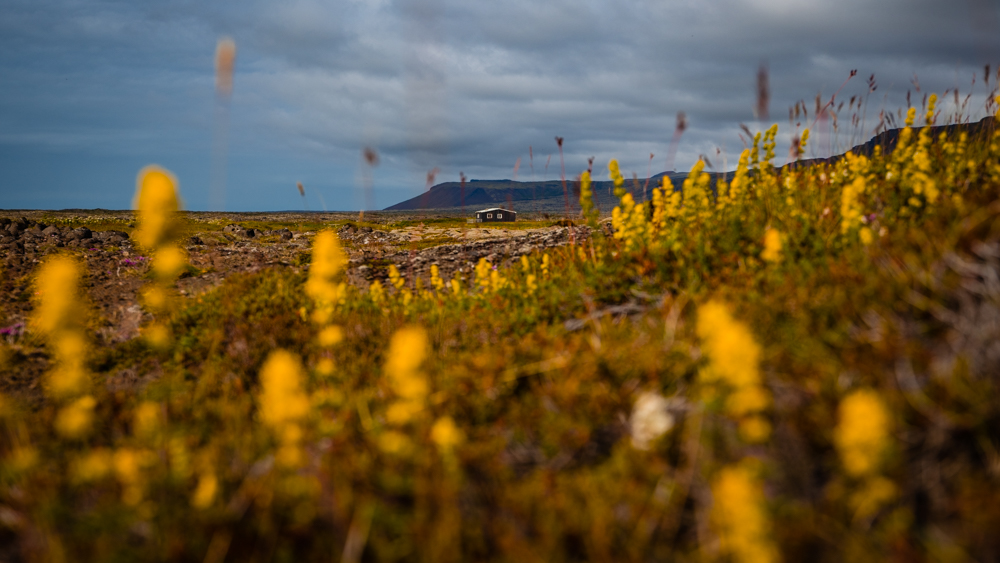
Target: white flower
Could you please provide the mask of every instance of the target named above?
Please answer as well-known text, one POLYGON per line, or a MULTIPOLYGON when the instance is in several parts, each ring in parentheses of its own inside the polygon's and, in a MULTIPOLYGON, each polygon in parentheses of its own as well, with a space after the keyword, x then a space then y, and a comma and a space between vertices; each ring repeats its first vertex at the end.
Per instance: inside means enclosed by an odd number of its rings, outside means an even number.
POLYGON ((647 450, 653 442, 672 428, 674 424, 674 418, 668 411, 669 402, 658 393, 646 392, 639 396, 634 405, 630 423, 632 442, 633 446, 640 450, 647 450))

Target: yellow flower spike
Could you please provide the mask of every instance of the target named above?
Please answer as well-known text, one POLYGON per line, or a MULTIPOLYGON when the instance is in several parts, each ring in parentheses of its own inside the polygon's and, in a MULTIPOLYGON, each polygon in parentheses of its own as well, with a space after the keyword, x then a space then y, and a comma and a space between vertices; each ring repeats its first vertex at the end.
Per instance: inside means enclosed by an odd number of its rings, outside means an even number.
POLYGON ((529 259, 525 254, 520 257, 520 262, 523 272, 528 273, 531 271, 531 267, 529 259))
POLYGON ((144 303, 148 308, 154 311, 161 311, 166 309, 169 298, 168 292, 162 287, 158 285, 153 285, 146 288, 141 292, 141 296, 144 303))
POLYGON ((137 191, 133 206, 139 213, 139 229, 135 232, 136 239, 140 246, 147 249, 155 249, 169 238, 173 216, 180 208, 176 187, 177 183, 173 175, 165 169, 152 165, 144 168, 140 171, 137 182, 137 191))
POLYGON ((458 277, 454 277, 450 282, 450 285, 453 295, 457 297, 461 295, 462 289, 461 282, 458 277))
POLYGON ((379 447, 386 453, 394 455, 404 455, 410 453, 414 447, 412 442, 408 436, 398 431, 391 430, 383 433, 379 438, 379 447))
POLYGON ((56 431, 64 438, 73 439, 82 437, 90 431, 94 416, 93 412, 96 405, 96 399, 88 395, 77 400, 64 407, 58 412, 54 423, 56 431))
POLYGON ((112 469, 113 457, 111 451, 105 448, 98 448, 90 451, 75 460, 71 463, 70 470, 71 479, 77 483, 88 483, 100 480, 110 475, 112 469))
POLYGON ((873 242, 874 236, 870 228, 866 227, 862 227, 859 231, 859 238, 863 244, 867 246, 873 242))
POLYGON ((397 394, 407 398, 425 397, 427 393, 426 381, 418 383, 412 382, 419 373, 419 368, 427 355, 428 343, 426 331, 419 327, 406 327, 399 330, 392 336, 385 365, 385 372, 397 385, 397 394))
POLYGON ((192 507, 201 510, 209 508, 214 501, 218 490, 218 480, 214 473, 206 473, 201 475, 196 488, 192 495, 190 503, 192 507))
POLYGON ((322 358, 317 362, 316 369, 318 374, 324 376, 328 376, 332 375, 335 371, 335 366, 334 361, 330 358, 322 358))
POLYGON ((925 117, 925 123, 929 126, 934 125, 935 121, 934 115, 936 104, 937 98, 936 94, 932 93, 928 98, 928 102, 927 111, 925 117))
POLYGON ((431 284, 434 289, 439 293, 443 291, 445 286, 444 282, 440 276, 440 272, 439 268, 437 264, 432 264, 430 269, 431 279, 431 284))
POLYGON ((541 269, 543 278, 548 279, 550 271, 550 256, 546 253, 542 255, 542 260, 541 269))
POLYGON ((80 266, 74 259, 63 255, 55 255, 45 260, 39 268, 36 275, 37 283, 37 301, 32 320, 34 325, 40 332, 49 333, 67 329, 78 321, 79 311, 77 295, 80 278, 80 266))
POLYGON ((339 303, 343 295, 345 286, 336 282, 336 278, 347 262, 346 258, 341 250, 338 236, 333 231, 325 230, 316 235, 313 242, 309 275, 305 288, 307 294, 321 306, 332 306, 339 303))
POLYGON ((860 224, 860 220, 862 216, 862 211, 859 198, 865 191, 866 187, 865 178, 862 176, 858 176, 848 185, 844 186, 841 198, 841 233, 846 234, 854 227, 860 224))
POLYGON ((747 326, 732 317, 727 306, 719 301, 711 301, 698 308, 696 331, 709 362, 699 373, 699 377, 710 391, 720 384, 730 392, 725 404, 726 413, 740 420, 742 437, 749 442, 763 442, 769 437, 770 428, 761 424, 763 417, 758 421, 752 420, 769 407, 771 400, 770 395, 764 387, 759 368, 761 350, 747 326))
POLYGON ((907 111, 907 116, 904 122, 906 127, 912 127, 915 120, 916 114, 916 107, 910 107, 907 111))
POLYGON ((320 346, 327 348, 332 347, 341 342, 344 338, 342 329, 340 326, 332 325, 321 330, 317 336, 317 340, 320 346))
POLYGON ((490 273, 492 269, 492 265, 484 258, 481 257, 475 268, 476 284, 483 289, 488 289, 490 286, 490 273))
POLYGON ((804 152, 808 142, 810 133, 810 130, 808 129, 804 129, 801 135, 799 149, 800 147, 800 151, 804 152))
POLYGON ((891 420, 890 413, 878 393, 873 390, 863 389, 854 392, 843 399, 838 410, 838 424, 834 432, 834 440, 847 473, 852 476, 857 477, 878 473, 891 442, 891 420))
POLYGON ((442 453, 448 453, 452 451, 464 441, 464 435, 461 430, 457 427, 454 421, 451 417, 445 416, 436 421, 431 430, 431 439, 442 453))
POLYGON ((166 282, 171 282, 177 278, 187 264, 187 255, 185 251, 177 246, 172 245, 162 247, 155 252, 152 262, 152 268, 157 277, 166 282))
POLYGON ((710 520, 719 536, 722 551, 735 561, 747 563, 767 563, 779 560, 779 554, 772 541, 772 526, 767 510, 763 488, 751 464, 746 461, 738 465, 725 468, 720 472, 712 487, 713 503, 710 520))
POLYGON ((69 398, 84 392, 88 384, 88 377, 84 366, 87 348, 87 342, 79 332, 65 332, 58 336, 53 344, 56 367, 48 374, 48 394, 54 398, 61 399, 69 398))
POLYGON ((149 438, 155 435, 161 427, 161 420, 162 408, 160 404, 152 401, 145 401, 137 406, 133 414, 133 431, 136 436, 144 438, 149 438))
POLYGON ((609 173, 609 178, 614 182, 614 195, 620 199, 625 194, 624 185, 624 179, 620 172, 619 165, 616 159, 610 160, 608 165, 609 173))
POLYGON ((591 187, 591 176, 589 171, 583 171, 580 176, 580 193, 579 200, 581 207, 583 217, 590 223, 596 223, 597 215, 594 206, 593 199, 593 195, 591 187))
POLYGON ((153 348, 159 350, 164 350, 168 349, 172 339, 170 329, 162 323, 158 323, 147 326, 143 333, 148 344, 153 348))
POLYGON ((762 259, 769 262, 777 262, 781 260, 782 254, 782 237, 780 232, 770 227, 765 233, 764 246, 764 250, 761 255, 762 259))
POLYGON ((398 290, 402 290, 405 285, 405 279, 401 275, 398 269, 394 264, 390 264, 388 271, 388 276, 391 284, 398 290))
POLYGON ((376 280, 371 283, 369 287, 369 294, 371 298, 374 303, 379 304, 384 301, 386 296, 384 288, 380 281, 376 280))
POLYGON ((258 397, 259 409, 262 422, 277 433, 282 432, 286 424, 297 422, 305 417, 309 410, 309 401, 301 387, 302 374, 300 360, 290 352, 279 349, 270 353, 260 372, 261 391, 258 397))

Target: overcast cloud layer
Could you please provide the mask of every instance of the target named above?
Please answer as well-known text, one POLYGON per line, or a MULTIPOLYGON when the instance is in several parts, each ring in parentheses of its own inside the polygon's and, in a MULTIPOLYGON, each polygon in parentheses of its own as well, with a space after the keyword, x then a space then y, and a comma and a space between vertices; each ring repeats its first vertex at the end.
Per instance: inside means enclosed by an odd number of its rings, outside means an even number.
POLYGON ((851 110, 843 106, 836 140, 829 125, 814 127, 814 150, 829 152, 870 138, 880 111, 905 108, 908 89, 917 105, 924 93, 959 88, 975 119, 986 115, 982 106, 1000 61, 1000 4, 992 0, 839 0, 664 0, 570 1, 365 0, 214 3, 191 1, 4 0, 0 6, 0 208, 128 208, 139 169, 158 162, 177 174, 188 209, 207 210, 214 152, 228 121, 228 210, 358 209, 364 206, 362 147, 373 146, 382 158, 371 174, 376 209, 421 193, 429 170, 440 169, 436 180, 511 178, 520 158, 519 180, 559 178, 556 136, 565 137, 565 173, 575 177, 593 156, 600 177, 609 158, 618 158, 626 175, 664 171, 678 111, 686 112, 689 127, 681 139, 673 168, 685 171, 704 153, 718 169, 731 169, 742 147, 740 122, 756 130, 777 122, 782 132, 778 161, 783 163, 794 127, 788 120, 788 108, 802 98, 812 113, 818 92, 826 102, 855 68, 859 73, 842 90, 837 102, 868 92, 867 78, 874 73, 878 88, 868 98, 865 127, 851 126, 851 110), (219 37, 232 36, 238 49, 232 100, 227 105, 215 95, 213 56, 219 37), (771 87, 770 120, 755 120, 757 68, 766 61, 771 87), (995 72, 987 88, 982 79, 986 63, 995 72), (305 184, 308 201, 300 200, 295 183, 305 184))

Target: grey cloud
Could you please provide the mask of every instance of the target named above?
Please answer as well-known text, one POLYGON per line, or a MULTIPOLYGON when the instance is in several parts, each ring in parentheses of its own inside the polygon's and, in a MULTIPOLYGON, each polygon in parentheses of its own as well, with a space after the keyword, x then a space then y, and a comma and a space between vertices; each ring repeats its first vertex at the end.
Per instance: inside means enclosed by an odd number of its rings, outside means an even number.
MULTIPOLYGON (((653 173, 663 169, 678 110, 687 113, 690 125, 679 147, 674 168, 686 169, 701 155, 724 149, 731 168, 740 149, 739 122, 758 128, 781 122, 781 142, 788 143, 787 108, 802 98, 811 110, 817 92, 827 100, 855 67, 860 72, 844 89, 839 99, 866 93, 865 79, 874 72, 880 88, 869 98, 867 130, 874 126, 879 110, 899 108, 916 72, 923 91, 969 90, 971 78, 988 62, 1000 63, 1000 7, 983 0, 947 4, 933 0, 845 0, 835 3, 816 0, 617 1, 473 2, 454 0, 250 1, 233 4, 175 1, 155 4, 86 0, 9 0, 0 10, 0 145, 54 164, 69 153, 154 159, 159 155, 187 171, 195 194, 204 185, 214 126, 221 110, 213 94, 212 55, 218 36, 233 35, 239 47, 230 121, 231 178, 244 192, 241 203, 253 208, 288 207, 281 188, 301 176, 334 207, 360 206, 356 191, 361 147, 374 145, 384 158, 375 173, 378 203, 386 205, 422 189, 427 169, 441 167, 441 180, 455 179, 460 171, 477 178, 511 177, 515 160, 522 157, 521 178, 529 174, 527 147, 533 146, 537 178, 551 153, 550 178, 559 173, 554 136, 566 137, 566 175, 576 176, 591 155, 601 176, 609 158, 620 158, 624 170, 644 175, 654 152, 653 173), (771 121, 754 122, 755 72, 763 60, 770 66, 771 121)), ((13 199, 6 187, 24 179, 0 170, 0 207, 13 199)), ((972 104, 981 104, 986 93, 980 77, 972 104)), ((195 208, 206 204, 196 195, 188 199, 195 208)))

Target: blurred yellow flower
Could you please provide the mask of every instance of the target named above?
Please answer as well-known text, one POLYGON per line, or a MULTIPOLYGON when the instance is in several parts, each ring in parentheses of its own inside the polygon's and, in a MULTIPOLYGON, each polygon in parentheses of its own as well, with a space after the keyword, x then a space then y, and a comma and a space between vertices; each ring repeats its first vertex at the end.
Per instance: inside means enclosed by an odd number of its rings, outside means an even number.
POLYGON ((195 490, 192 495, 190 503, 195 509, 203 510, 211 506, 216 496, 218 488, 218 480, 214 473, 203 473, 200 477, 195 490))
POLYGON ((161 424, 160 417, 161 419, 162 408, 160 404, 150 401, 144 401, 137 406, 133 415, 133 430, 135 435, 144 438, 149 438, 155 435, 159 429, 161 424))
POLYGON ((317 340, 320 346, 328 348, 337 344, 343 340, 343 329, 339 326, 331 325, 322 329, 317 336, 317 340))
POLYGON ((732 317, 727 306, 719 301, 711 301, 699 307, 696 330, 709 361, 708 365, 700 371, 700 377, 704 383, 710 386, 722 385, 730 393, 725 403, 727 414, 740 419, 740 431, 744 439, 750 442, 761 442, 769 437, 769 425, 762 424, 763 419, 756 419, 770 404, 770 395, 764 387, 759 368, 761 350, 747 327, 732 317))
POLYGON ((834 432, 834 439, 846 471, 850 476, 859 477, 876 473, 880 470, 891 441, 891 420, 889 411, 876 391, 868 389, 862 389, 852 393, 843 399, 838 410, 838 424, 834 432))
POLYGON ((725 468, 720 472, 712 487, 713 503, 710 520, 719 536, 722 551, 737 561, 743 563, 766 563, 779 560, 779 555, 772 539, 772 526, 767 510, 763 490, 750 464, 745 462, 738 465, 725 468))
POLYGON ((409 453, 413 448, 413 444, 408 436, 398 431, 392 430, 381 433, 378 440, 380 448, 385 452, 390 454, 401 455, 409 453))
POLYGON ((780 232, 772 228, 768 228, 765 234, 764 245, 764 250, 761 255, 761 258, 769 262, 776 262, 780 261, 782 253, 782 237, 780 232))
POLYGON ((314 239, 309 274, 305 289, 307 294, 322 306, 331 306, 339 303, 344 296, 346 285, 335 281, 347 261, 340 247, 339 238, 335 232, 327 230, 320 232, 314 239))
POLYGON ((105 448, 99 448, 86 453, 74 461, 71 466, 71 474, 74 481, 82 483, 86 483, 102 479, 110 474, 112 467, 113 457, 111 451, 105 448))
POLYGON ((55 255, 48 258, 38 267, 36 276, 37 284, 37 300, 32 319, 35 327, 43 333, 51 333, 68 329, 79 321, 79 312, 77 295, 81 268, 73 258, 63 255, 55 255))
POLYGON ((155 274, 163 281, 173 281, 183 270, 187 262, 187 256, 183 249, 174 245, 160 247, 155 253, 152 262, 152 267, 155 274))
POLYGON ((151 165, 141 169, 137 182, 137 193, 133 204, 139 213, 139 227, 135 234, 136 239, 141 247, 152 250, 158 247, 169 239, 173 219, 180 206, 176 188, 177 181, 171 173, 155 165, 151 165))
POLYGON ((73 402, 59 410, 54 423, 56 431, 65 438, 73 439, 82 437, 90 431, 94 416, 93 412, 96 405, 94 397, 87 395, 73 402))
POLYGON ((396 332, 391 339, 384 370, 398 399, 389 408, 386 415, 389 422, 393 424, 404 424, 412 420, 423 410, 430 387, 426 377, 419 369, 427 354, 428 344, 426 332, 421 327, 405 327, 396 332))
POLYGON ((308 414, 309 402, 301 387, 301 365, 297 357, 287 351, 279 349, 269 355, 260 372, 261 390, 259 397, 259 405, 262 422, 276 431, 280 432, 285 424, 301 420, 308 414))
POLYGON ((438 419, 433 426, 431 430, 431 439, 441 451, 446 453, 451 451, 464 441, 464 436, 461 430, 457 427, 452 418, 447 415, 438 419))
POLYGON ((171 333, 168 327, 161 323, 156 323, 146 327, 143 334, 150 346, 156 349, 163 350, 168 349, 171 339, 171 333))

